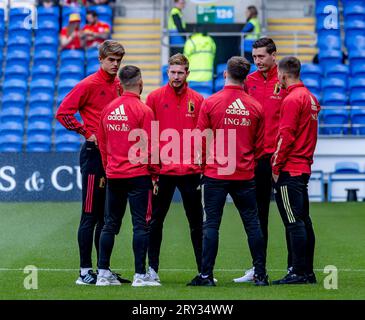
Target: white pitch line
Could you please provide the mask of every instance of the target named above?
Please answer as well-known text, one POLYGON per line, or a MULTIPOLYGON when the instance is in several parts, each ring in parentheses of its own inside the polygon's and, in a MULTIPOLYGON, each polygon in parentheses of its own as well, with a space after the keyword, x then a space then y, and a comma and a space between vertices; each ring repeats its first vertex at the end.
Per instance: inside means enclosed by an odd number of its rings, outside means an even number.
MULTIPOLYGON (((57 268, 38 268, 36 269, 27 269, 27 271, 34 270, 48 272, 75 272, 79 271, 79 269, 57 268)), ((196 269, 159 269, 159 271, 166 272, 196 272, 196 269)), ((342 269, 338 269, 339 272, 365 272, 365 269, 357 269, 346 268, 342 269)), ((244 270, 242 269, 216 269, 213 271, 220 272, 241 272, 244 270)), ((0 272, 13 271, 24 271, 24 269, 20 268, 0 268, 0 272)), ((288 270, 284 269, 268 269, 269 272, 285 272, 288 270)), ((117 271, 132 272, 135 270, 133 269, 113 269, 113 271, 117 271)), ((314 271, 323 272, 324 269, 314 269, 314 271)))

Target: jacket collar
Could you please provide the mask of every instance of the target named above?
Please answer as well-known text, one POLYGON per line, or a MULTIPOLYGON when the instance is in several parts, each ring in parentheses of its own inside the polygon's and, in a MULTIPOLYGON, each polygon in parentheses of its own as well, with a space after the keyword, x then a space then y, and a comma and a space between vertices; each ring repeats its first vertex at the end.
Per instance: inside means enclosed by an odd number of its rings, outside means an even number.
POLYGON ((167 83, 166 88, 167 86, 167 90, 168 90, 174 94, 174 95, 179 96, 186 94, 188 86, 188 83, 185 83, 182 90, 179 94, 177 94, 173 87, 169 84, 171 83, 167 83))
POLYGON ((244 88, 238 85, 225 85, 224 88, 224 90, 240 90, 244 91, 244 88))
POLYGON ((122 97, 133 97, 139 99, 140 99, 140 95, 137 94, 132 92, 126 91, 124 91, 121 96, 122 97))
POLYGON ((304 85, 301 81, 300 83, 294 84, 288 87, 287 89, 288 93, 292 91, 296 88, 300 87, 304 87, 304 85))
POLYGON ((98 71, 98 75, 107 82, 110 83, 114 82, 115 80, 116 75, 113 76, 109 74, 100 67, 98 71))

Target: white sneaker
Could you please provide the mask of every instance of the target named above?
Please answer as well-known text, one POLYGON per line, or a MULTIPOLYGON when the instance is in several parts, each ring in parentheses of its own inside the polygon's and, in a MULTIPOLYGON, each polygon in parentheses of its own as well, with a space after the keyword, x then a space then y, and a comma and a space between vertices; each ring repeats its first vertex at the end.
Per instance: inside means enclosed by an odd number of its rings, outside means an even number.
POLYGON ((97 277, 96 286, 112 286, 121 285, 121 283, 114 274, 111 273, 103 276, 98 275, 97 277))
POLYGON ((244 276, 241 276, 243 277, 233 279, 234 282, 239 283, 252 282, 254 279, 254 266, 253 268, 246 270, 244 276))
POLYGON ((151 267, 149 267, 146 275, 148 275, 151 280, 154 281, 160 282, 160 279, 157 272, 155 272, 155 270, 151 267))
POLYGON ((148 274, 137 274, 137 272, 134 276, 133 281, 131 286, 135 287, 150 286, 161 286, 161 284, 155 280, 151 279, 148 274))

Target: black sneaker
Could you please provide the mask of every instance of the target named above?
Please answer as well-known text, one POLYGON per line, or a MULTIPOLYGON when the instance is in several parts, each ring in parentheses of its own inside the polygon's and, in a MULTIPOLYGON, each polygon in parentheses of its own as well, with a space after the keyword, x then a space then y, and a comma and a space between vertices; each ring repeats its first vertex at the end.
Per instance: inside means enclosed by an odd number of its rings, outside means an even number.
POLYGON ((282 278, 283 279, 272 281, 273 286, 274 285, 291 284, 304 284, 308 283, 307 278, 305 275, 300 275, 293 273, 289 273, 282 278))
POLYGON ((315 273, 311 272, 313 273, 307 274, 307 282, 311 284, 316 284, 317 282, 316 278, 315 273))
POLYGON ((76 284, 81 285, 92 285, 96 284, 97 278, 97 274, 95 273, 91 270, 89 270, 87 274, 83 276, 82 277, 81 272, 79 277, 76 281, 76 284))
POLYGON ((267 286, 269 285, 268 276, 269 275, 257 276, 259 275, 254 275, 254 279, 253 281, 255 286, 267 286))
POLYGON ((192 281, 187 284, 187 286, 216 286, 214 281, 213 276, 210 276, 206 278, 201 277, 201 275, 197 275, 192 281))
POLYGON ((117 279, 120 283, 131 283, 131 281, 127 279, 122 278, 121 275, 122 274, 116 273, 111 271, 112 273, 117 279))

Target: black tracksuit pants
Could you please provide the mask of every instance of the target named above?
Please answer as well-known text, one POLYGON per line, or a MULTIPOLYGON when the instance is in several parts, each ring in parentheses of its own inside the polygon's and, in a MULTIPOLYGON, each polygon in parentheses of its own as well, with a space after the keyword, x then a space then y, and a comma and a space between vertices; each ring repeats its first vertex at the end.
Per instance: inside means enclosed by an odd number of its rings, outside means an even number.
POLYGON ((227 194, 230 194, 236 207, 238 210, 244 226, 247 235, 249 248, 252 256, 255 273, 259 276, 266 275, 266 257, 264 247, 264 241, 257 213, 255 179, 245 181, 241 180, 225 180, 215 179, 204 176, 202 182, 202 192, 204 213, 203 226, 203 250, 202 269, 201 273, 204 275, 213 275, 213 270, 218 249, 219 235, 219 228, 220 226, 227 194))
POLYGON ((80 268, 92 268, 92 251, 93 239, 95 244, 97 255, 99 255, 99 243, 100 235, 104 222, 105 188, 105 172, 102 163, 100 152, 94 142, 86 141, 82 146, 80 153, 80 167, 82 178, 82 209, 81 218, 78 230, 78 239, 80 259, 80 268))
POLYGON ((275 194, 277 205, 287 233, 289 237, 287 244, 292 253, 292 262, 293 272, 297 274, 313 273, 313 265, 315 242, 315 236, 309 212, 308 182, 310 177, 307 173, 299 176, 292 176, 287 172, 281 172, 277 183, 275 184, 276 194, 275 194))
POLYGON ((150 224, 150 232, 148 254, 149 264, 157 273, 159 266, 159 259, 162 236, 163 224, 171 203, 175 189, 178 188, 181 194, 184 208, 188 221, 190 230, 190 234, 196 261, 199 272, 201 267, 202 243, 202 222, 203 212, 201 203, 200 174, 193 174, 191 175, 176 176, 164 175, 160 175, 158 184, 159 186, 158 194, 153 197, 153 209, 152 218, 150 224))
POLYGON ((110 259, 114 244, 115 237, 119 232, 121 227, 122 219, 126 210, 127 200, 129 200, 130 209, 132 217, 133 233, 133 247, 135 262, 135 273, 146 274, 146 269, 145 265, 148 243, 149 230, 148 223, 152 213, 152 181, 150 176, 140 176, 138 177, 123 179, 108 179, 107 184, 105 214, 105 224, 102 230, 100 238, 100 253, 98 263, 98 269, 109 269, 110 265, 110 259))
MULTIPOLYGON (((256 193, 258 211, 258 215, 262 231, 264 238, 264 243, 265 253, 267 252, 268 238, 268 230, 269 212, 272 193, 272 181, 271 154, 259 159, 257 165, 255 169, 256 193)), ((292 267, 292 255, 291 250, 289 245, 288 248, 287 268, 292 267)), ((290 242, 288 233, 286 233, 287 244, 290 242)))

